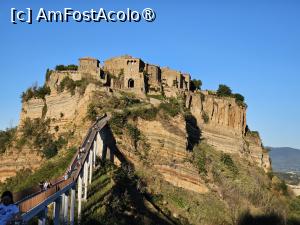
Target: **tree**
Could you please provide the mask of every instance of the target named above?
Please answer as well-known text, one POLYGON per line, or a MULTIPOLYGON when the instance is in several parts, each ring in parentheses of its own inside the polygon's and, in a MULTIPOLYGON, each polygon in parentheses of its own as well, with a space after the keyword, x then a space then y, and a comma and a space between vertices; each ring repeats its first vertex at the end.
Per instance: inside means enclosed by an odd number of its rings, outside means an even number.
POLYGON ((200 90, 202 85, 202 81, 201 80, 193 79, 191 82, 191 89, 192 91, 199 90, 200 90))
POLYGON ((217 95, 220 96, 231 96, 232 94, 232 90, 230 89, 231 88, 223 84, 220 84, 218 89, 217 91, 217 95))
POLYGON ((233 95, 236 100, 236 101, 240 102, 244 102, 245 99, 244 96, 238 93, 237 93, 233 95))

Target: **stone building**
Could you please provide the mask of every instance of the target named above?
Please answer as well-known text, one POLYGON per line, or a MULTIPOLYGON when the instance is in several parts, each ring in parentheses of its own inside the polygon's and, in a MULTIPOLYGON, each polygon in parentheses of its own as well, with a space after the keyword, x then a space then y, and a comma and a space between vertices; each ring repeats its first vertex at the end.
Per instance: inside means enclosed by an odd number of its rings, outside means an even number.
POLYGON ((100 78, 101 68, 100 69, 100 64, 99 60, 98 60, 94 58, 88 57, 83 57, 85 58, 80 58, 79 61, 78 72, 87 77, 96 79, 96 80, 100 78))
POLYGON ((103 70, 109 74, 112 78, 112 87, 118 88, 130 91, 137 93, 161 93, 163 87, 169 90, 171 89, 175 91, 177 90, 184 91, 189 91, 190 87, 190 74, 182 74, 181 72, 167 68, 161 68, 155 65, 144 63, 141 59, 132 57, 132 56, 125 55, 125 56, 118 57, 110 59, 104 62, 103 70))
POLYGON ((140 59, 127 55, 117 57, 106 60, 102 66, 98 59, 88 57, 80 58, 78 69, 77 71, 54 71, 53 75, 57 76, 59 83, 64 77, 68 76, 74 80, 78 80, 85 78, 101 81, 104 85, 114 89, 119 89, 126 91, 133 92, 137 94, 160 94, 164 91, 169 94, 166 96, 175 96, 180 91, 189 91, 190 87, 190 74, 182 74, 181 72, 167 68, 161 68, 155 65, 145 63, 140 59))

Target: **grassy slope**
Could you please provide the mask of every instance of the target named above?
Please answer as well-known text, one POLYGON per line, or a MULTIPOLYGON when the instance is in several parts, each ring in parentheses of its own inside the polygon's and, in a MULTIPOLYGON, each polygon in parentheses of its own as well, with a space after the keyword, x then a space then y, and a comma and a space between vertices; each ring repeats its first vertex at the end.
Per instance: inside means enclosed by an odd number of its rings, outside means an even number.
POLYGON ((107 225, 114 224, 158 224, 180 224, 176 220, 172 222, 173 219, 160 213, 155 208, 147 199, 147 195, 145 193, 141 193, 137 188, 137 183, 136 176, 129 171, 113 166, 107 165, 97 170, 94 175, 92 184, 88 189, 88 199, 86 203, 84 203, 83 208, 82 224, 103 224, 107 225))

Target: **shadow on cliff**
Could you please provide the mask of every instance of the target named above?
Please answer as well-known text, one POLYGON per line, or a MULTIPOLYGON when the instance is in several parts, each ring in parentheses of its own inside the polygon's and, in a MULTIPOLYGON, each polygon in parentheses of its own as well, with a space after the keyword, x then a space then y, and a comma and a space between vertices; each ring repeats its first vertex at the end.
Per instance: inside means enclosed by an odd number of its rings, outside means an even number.
POLYGON ((192 151, 195 145, 199 144, 201 137, 201 131, 197 124, 197 119, 191 114, 187 114, 186 116, 185 114, 186 130, 188 135, 187 140, 188 138, 188 145, 187 147, 188 151, 192 151))
MULTIPOLYGON (((118 148, 113 134, 108 124, 100 133, 101 138, 105 144, 104 151, 102 156, 104 160, 102 162, 103 165, 107 164, 107 160, 114 163, 114 156, 121 162, 121 166, 117 170, 113 178, 115 184, 111 191, 111 193, 107 200, 108 204, 106 204, 106 213, 100 218, 89 218, 82 224, 93 224, 97 225, 104 224, 128 224, 135 225, 141 224, 150 225, 154 224, 169 225, 176 225, 183 224, 182 222, 161 210, 159 206, 153 201, 153 196, 146 191, 146 186, 134 172, 134 166, 118 148), (106 156, 109 150, 109 157, 106 156)), ((184 222, 185 225, 190 225, 186 222, 184 222)), ((185 218, 180 218, 185 220, 185 218)))
POLYGON ((285 224, 292 225, 300 225, 300 221, 295 219, 291 219, 286 223, 284 219, 280 216, 276 214, 263 215, 255 216, 251 215, 248 211, 247 213, 243 214, 239 219, 238 225, 287 225, 285 224))

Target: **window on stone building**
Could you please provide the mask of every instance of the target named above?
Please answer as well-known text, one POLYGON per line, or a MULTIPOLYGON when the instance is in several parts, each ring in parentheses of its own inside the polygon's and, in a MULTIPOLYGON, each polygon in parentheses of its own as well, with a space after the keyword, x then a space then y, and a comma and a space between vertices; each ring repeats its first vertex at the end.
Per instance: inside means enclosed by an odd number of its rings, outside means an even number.
POLYGON ((134 80, 133 79, 129 79, 128 82, 128 88, 134 88, 134 80))

